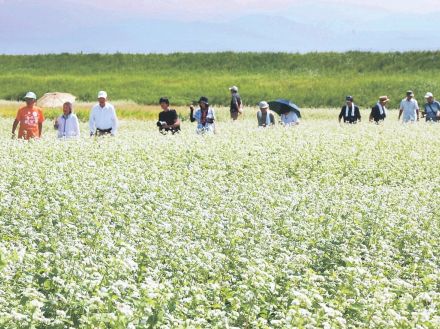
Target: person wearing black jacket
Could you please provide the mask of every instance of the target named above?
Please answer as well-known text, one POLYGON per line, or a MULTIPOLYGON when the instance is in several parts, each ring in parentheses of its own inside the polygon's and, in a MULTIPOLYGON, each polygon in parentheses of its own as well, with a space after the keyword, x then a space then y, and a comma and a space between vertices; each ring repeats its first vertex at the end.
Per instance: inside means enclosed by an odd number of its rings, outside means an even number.
POLYGON ((173 134, 180 131, 180 121, 177 114, 176 110, 169 108, 169 102, 168 98, 161 97, 159 101, 160 107, 161 105, 162 110, 159 114, 159 120, 156 125, 159 127, 159 131, 163 134, 170 132, 173 134))
POLYGON ((385 119, 387 112, 386 106, 389 100, 390 99, 386 96, 380 96, 378 101, 376 105, 372 108, 369 119, 370 122, 374 121, 377 124, 385 119))
POLYGON ((356 124, 356 123, 361 121, 361 117, 359 109, 353 102, 353 97, 351 96, 346 96, 346 105, 341 107, 341 111, 339 115, 339 122, 341 122, 342 117, 344 121, 344 123, 356 124))

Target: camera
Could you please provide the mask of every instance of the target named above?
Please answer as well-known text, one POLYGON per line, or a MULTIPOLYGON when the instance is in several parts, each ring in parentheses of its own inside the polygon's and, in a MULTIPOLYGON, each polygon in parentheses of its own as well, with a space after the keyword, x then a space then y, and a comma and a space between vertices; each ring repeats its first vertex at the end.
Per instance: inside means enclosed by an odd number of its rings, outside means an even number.
POLYGON ((157 121, 157 126, 159 127, 163 127, 161 126, 166 125, 166 122, 162 121, 157 121))

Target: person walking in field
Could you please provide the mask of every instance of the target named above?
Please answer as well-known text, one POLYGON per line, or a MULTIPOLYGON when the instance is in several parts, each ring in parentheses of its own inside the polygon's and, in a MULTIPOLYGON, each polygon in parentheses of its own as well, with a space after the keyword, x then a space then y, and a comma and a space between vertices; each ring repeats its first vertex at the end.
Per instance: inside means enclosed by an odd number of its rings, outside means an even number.
POLYGON ((427 122, 437 122, 440 114, 440 103, 434 99, 433 93, 429 92, 428 91, 425 95, 426 102, 424 105, 424 113, 426 121, 427 122))
POLYGON ((378 101, 375 106, 373 106, 369 117, 369 121, 371 122, 373 121, 377 124, 385 119, 387 115, 387 110, 386 106, 390 99, 386 96, 380 96, 378 101))
POLYGON ((261 109, 257 112, 257 116, 258 126, 263 128, 268 127, 275 125, 275 117, 273 113, 269 108, 269 104, 265 101, 261 101, 259 104, 259 109, 261 109))
POLYGON ((229 88, 229 89, 231 93, 230 113, 230 114, 233 121, 237 120, 237 119, 240 113, 241 115, 242 109, 242 101, 240 96, 238 93, 238 88, 237 86, 233 86, 229 88))
POLYGON ((77 116, 73 112, 73 106, 71 102, 65 102, 63 105, 63 114, 56 119, 54 124, 54 128, 58 130, 58 138, 74 138, 80 136, 80 131, 79 124, 77 116))
POLYGON ((159 119, 157 123, 159 130, 162 134, 167 134, 165 133, 170 132, 173 134, 180 131, 180 121, 177 114, 176 110, 169 108, 169 102, 168 98, 161 97, 159 101, 160 107, 161 105, 162 110, 159 114, 159 119))
POLYGON ((96 135, 101 136, 110 134, 115 137, 118 125, 118 120, 116 114, 115 109, 113 105, 107 102, 107 93, 104 91, 99 91, 98 96, 98 103, 92 107, 89 120, 90 136, 96 135))
POLYGON ((398 119, 400 122, 400 119, 403 113, 403 123, 411 122, 413 123, 417 120, 418 122, 419 118, 419 108, 417 100, 414 99, 414 93, 410 90, 409 89, 406 93, 406 98, 403 99, 400 104, 400 107, 398 119))
POLYGON ((42 109, 35 105, 36 101, 36 94, 32 92, 28 92, 24 98, 26 105, 18 110, 16 117, 13 123, 12 130, 12 138, 15 138, 15 132, 18 125, 19 127, 18 138, 28 140, 32 138, 40 138, 42 134, 42 125, 45 119, 43 113, 42 109))
POLYGON ((198 102, 199 106, 200 107, 195 110, 191 104, 190 109, 190 121, 192 122, 197 121, 197 127, 196 131, 198 134, 205 133, 215 133, 215 113, 213 108, 209 106, 208 98, 204 96, 201 96, 198 102))
POLYGON ((343 118, 344 123, 356 124, 356 123, 361 121, 361 117, 359 108, 353 102, 353 97, 351 96, 346 96, 346 105, 341 107, 341 111, 338 118, 340 123, 343 118))

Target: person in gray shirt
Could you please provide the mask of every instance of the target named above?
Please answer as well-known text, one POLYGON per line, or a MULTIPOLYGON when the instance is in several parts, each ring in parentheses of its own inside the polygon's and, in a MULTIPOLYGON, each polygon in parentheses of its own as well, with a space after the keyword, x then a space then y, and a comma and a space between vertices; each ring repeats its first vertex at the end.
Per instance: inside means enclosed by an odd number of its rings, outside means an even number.
POLYGON ((239 115, 242 111, 242 101, 240 96, 238 93, 238 88, 237 86, 233 86, 229 88, 229 89, 231 93, 231 97, 230 110, 231 119, 235 121, 238 117, 239 115))
POLYGON ((432 93, 431 92, 427 92, 425 96, 426 102, 424 105, 424 111, 426 122, 430 121, 433 122, 437 122, 438 120, 438 115, 440 115, 440 103, 434 99, 434 97, 432 93))
POLYGON ((275 119, 274 115, 271 110, 270 112, 269 105, 266 101, 262 101, 258 104, 260 109, 257 113, 258 126, 261 127, 266 127, 273 126, 275 123, 275 119))

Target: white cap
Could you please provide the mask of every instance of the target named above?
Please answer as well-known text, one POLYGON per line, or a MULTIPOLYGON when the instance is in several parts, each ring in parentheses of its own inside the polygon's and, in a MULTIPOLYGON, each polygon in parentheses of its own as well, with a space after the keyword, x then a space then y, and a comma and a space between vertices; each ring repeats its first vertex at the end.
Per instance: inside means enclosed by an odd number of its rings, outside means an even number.
POLYGON ((106 91, 99 91, 98 94, 98 98, 103 98, 107 99, 107 95, 106 91))
POLYGON ((425 98, 433 97, 433 94, 431 92, 427 92, 425 95, 425 98))
POLYGON ((24 98, 27 99, 37 99, 36 94, 33 92, 27 92, 27 93, 24 98))
POLYGON ((238 87, 237 86, 233 86, 229 88, 229 90, 237 92, 238 91, 238 87))
POLYGON ((261 101, 259 104, 259 108, 262 109, 269 108, 269 104, 265 101, 261 101))

